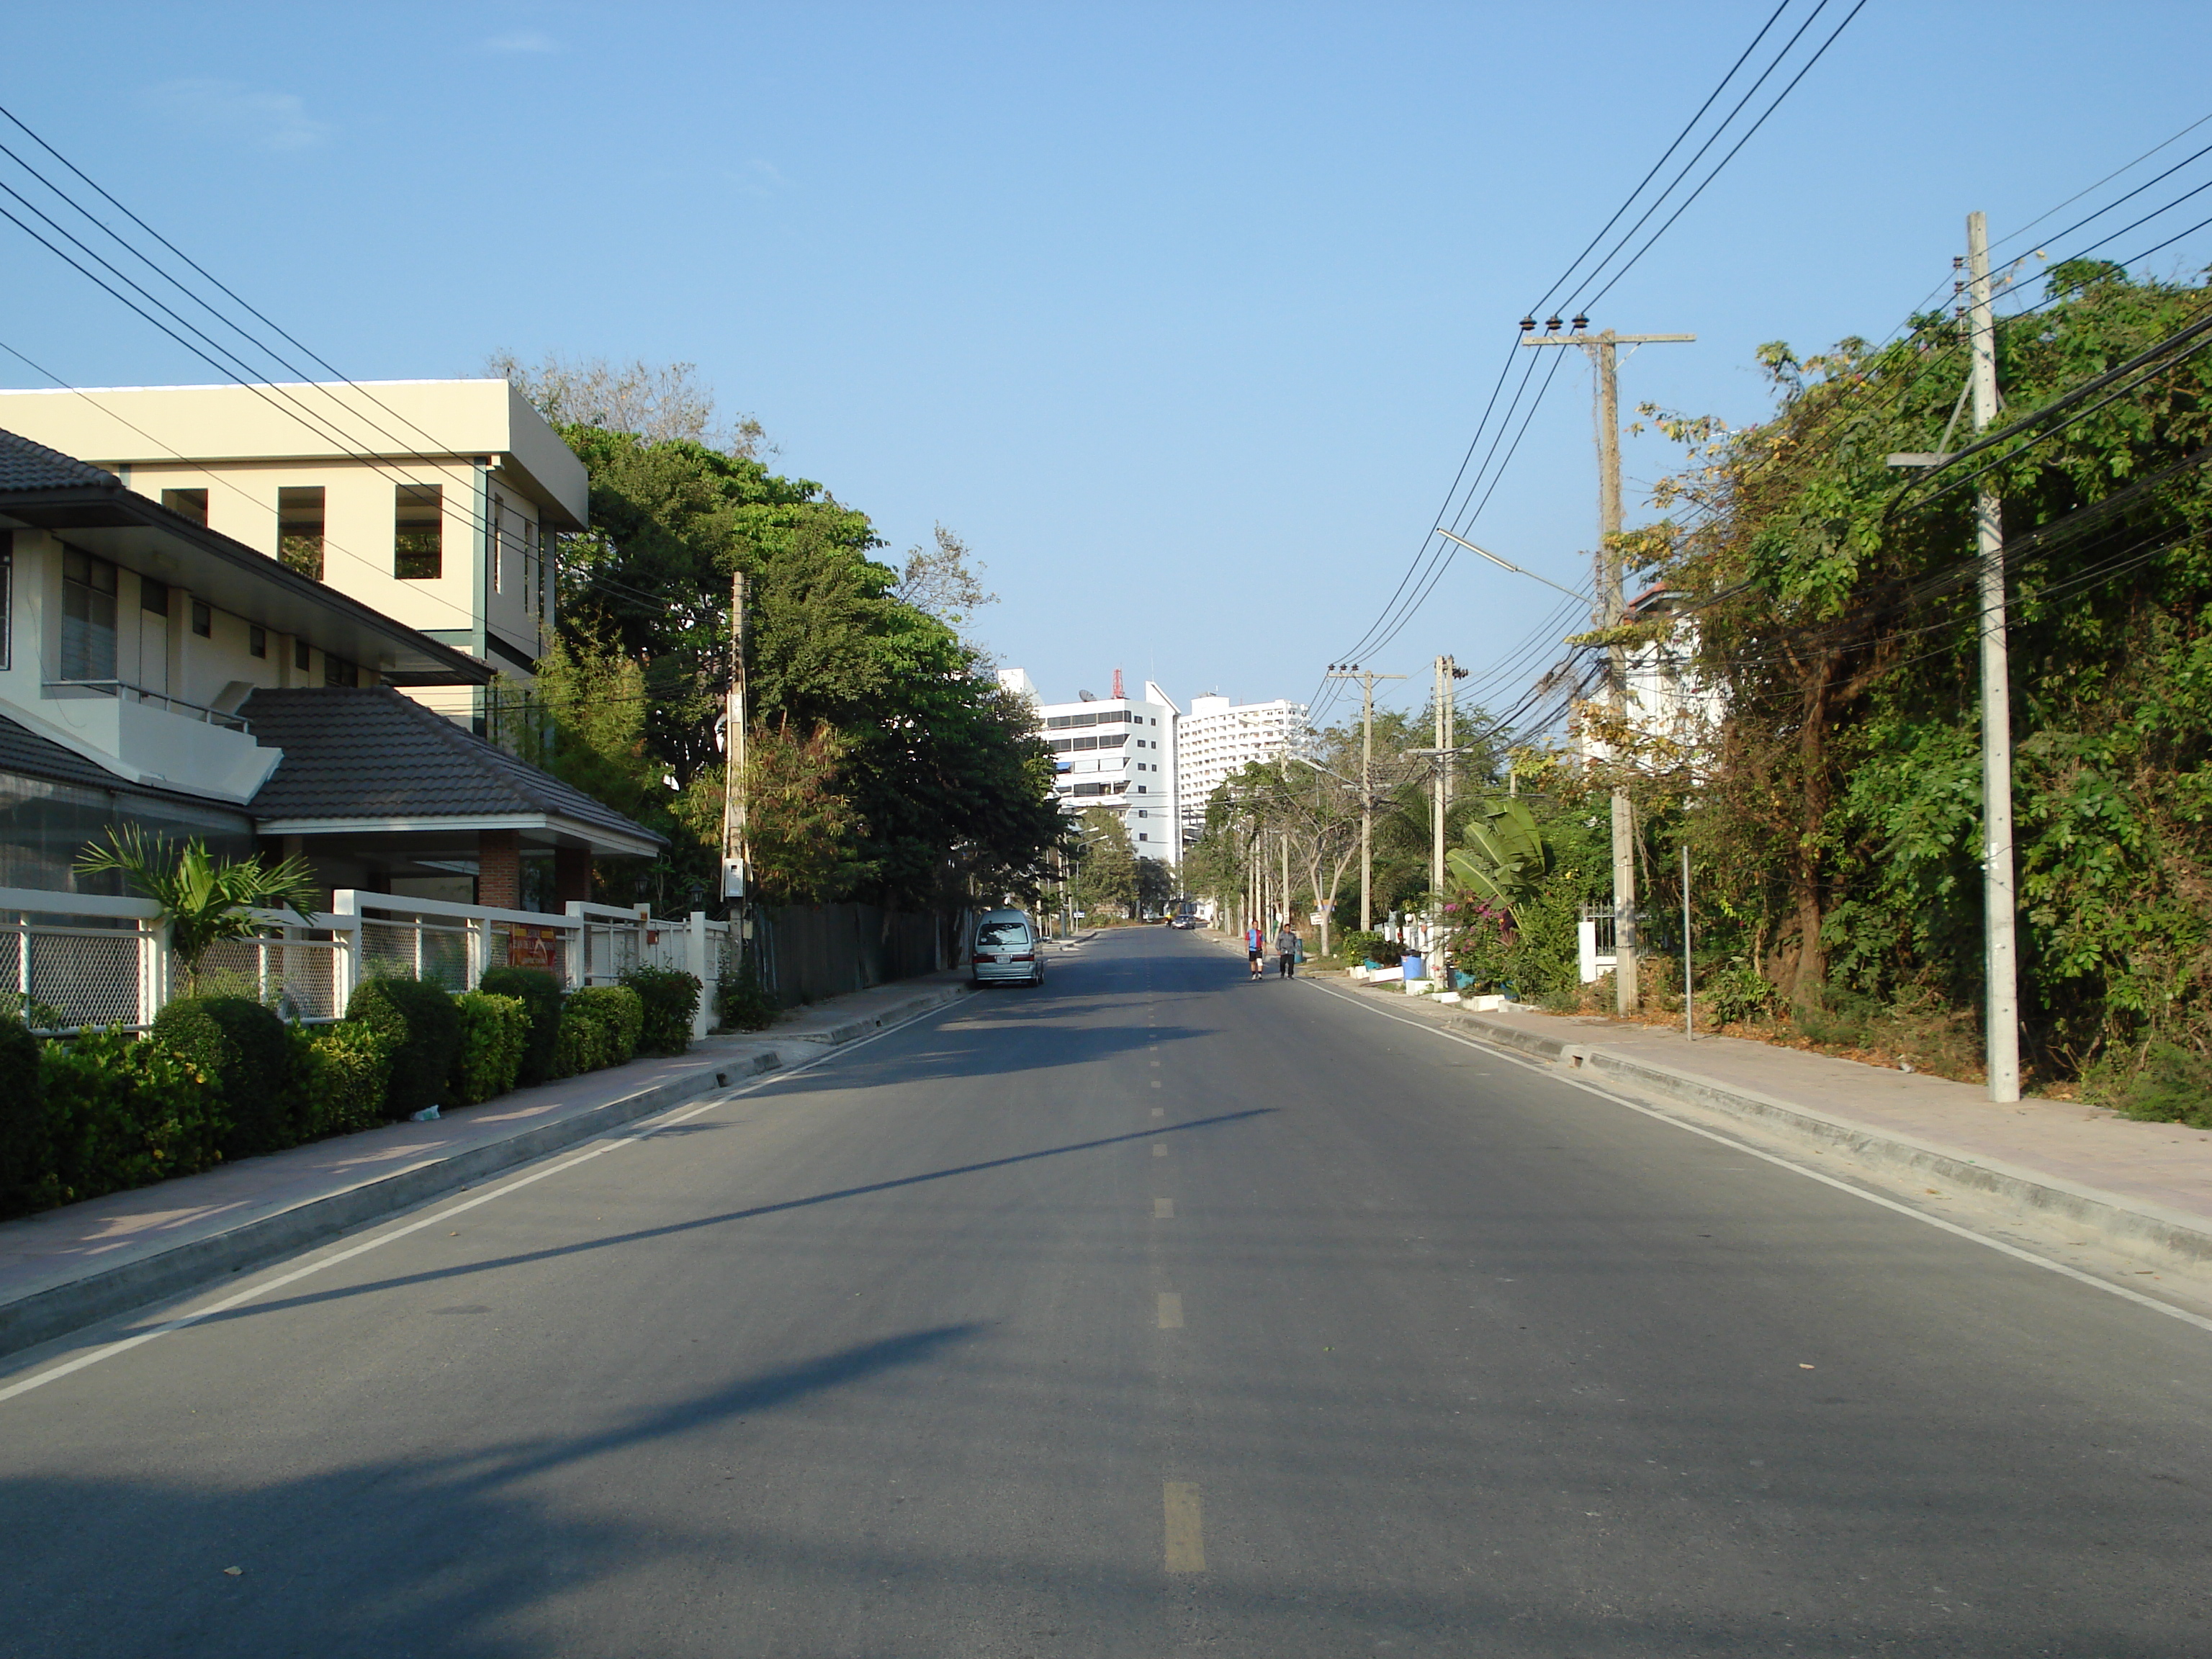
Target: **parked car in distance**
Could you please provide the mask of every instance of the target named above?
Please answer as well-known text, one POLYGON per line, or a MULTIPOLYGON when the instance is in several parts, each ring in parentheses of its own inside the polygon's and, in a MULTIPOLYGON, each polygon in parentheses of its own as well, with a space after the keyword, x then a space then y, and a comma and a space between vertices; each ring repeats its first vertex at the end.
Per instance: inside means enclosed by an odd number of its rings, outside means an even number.
POLYGON ((988 983, 1018 983, 1042 985, 1044 968, 1036 931, 1025 914, 1015 909, 987 910, 977 921, 971 959, 972 983, 977 987, 988 983))

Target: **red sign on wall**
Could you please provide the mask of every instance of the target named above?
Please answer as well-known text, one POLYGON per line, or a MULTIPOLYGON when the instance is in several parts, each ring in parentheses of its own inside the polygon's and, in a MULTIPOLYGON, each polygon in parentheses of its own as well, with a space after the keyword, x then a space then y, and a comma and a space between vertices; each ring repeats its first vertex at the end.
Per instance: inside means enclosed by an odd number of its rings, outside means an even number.
POLYGON ((538 969, 557 973, 560 968, 560 930, 514 924, 507 924, 507 966, 538 969))

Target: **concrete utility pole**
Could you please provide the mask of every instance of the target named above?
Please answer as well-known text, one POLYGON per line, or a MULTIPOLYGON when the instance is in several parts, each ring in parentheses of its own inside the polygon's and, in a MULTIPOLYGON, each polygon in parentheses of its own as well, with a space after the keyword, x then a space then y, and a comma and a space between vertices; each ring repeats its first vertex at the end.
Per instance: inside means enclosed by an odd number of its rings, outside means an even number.
MULTIPOLYGON (((1993 477, 1978 488, 1975 514, 1981 598, 1980 654, 1985 817, 1986 1066, 1991 1101, 2008 1103, 2020 1098, 2019 1026, 2007 615, 2001 496, 1993 477)), ((1972 415, 1976 433, 1985 430, 1999 411, 1986 216, 1976 210, 1967 219, 1972 415)))
POLYGON ((722 834, 722 898, 744 900, 749 886, 748 809, 744 775, 747 769, 747 689, 744 645, 746 615, 746 581, 743 570, 732 572, 730 628, 731 647, 730 678, 726 695, 725 780, 722 834))
POLYGON ((1431 758, 1434 767, 1431 783, 1432 817, 1431 902, 1435 908, 1431 919, 1433 926, 1440 929, 1446 877, 1446 824, 1451 798, 1451 768, 1460 751, 1455 747, 1455 714, 1454 681, 1467 675, 1449 655, 1439 655, 1435 660, 1436 683, 1432 711, 1435 747, 1407 751, 1431 758))
POLYGON ((1432 851, 1431 890, 1437 911, 1436 922, 1440 927, 1445 869, 1445 823, 1447 781, 1449 766, 1446 712, 1453 696, 1449 659, 1440 654, 1435 660, 1436 683, 1434 695, 1433 738, 1437 755, 1432 788, 1432 851))
MULTIPOLYGON (((1580 346, 1594 364, 1596 393, 1601 544, 1596 558, 1598 626, 1609 631, 1617 629, 1624 614, 1623 560, 1617 544, 1623 520, 1619 441, 1618 344, 1694 342, 1692 334, 1621 335, 1608 328, 1594 336, 1583 333, 1588 319, 1577 317, 1571 334, 1533 336, 1534 318, 1522 319, 1523 346, 1580 346)), ((1624 780, 1615 781, 1611 803, 1615 928, 1617 1012, 1624 1015, 1635 1013, 1638 1006, 1635 922, 1637 896, 1632 805, 1624 780)), ((1610 702, 1616 721, 1626 724, 1627 650, 1617 641, 1607 647, 1610 702)), ((1547 330, 1557 331, 1559 318, 1547 319, 1547 330)))
POLYGON ((1355 679, 1361 683, 1363 691, 1361 793, 1361 932, 1370 931, 1372 922, 1371 861, 1371 836, 1374 801, 1371 776, 1372 744, 1372 686, 1376 680, 1407 678, 1405 675, 1378 673, 1363 670, 1357 665, 1331 666, 1326 678, 1332 679, 1355 679))

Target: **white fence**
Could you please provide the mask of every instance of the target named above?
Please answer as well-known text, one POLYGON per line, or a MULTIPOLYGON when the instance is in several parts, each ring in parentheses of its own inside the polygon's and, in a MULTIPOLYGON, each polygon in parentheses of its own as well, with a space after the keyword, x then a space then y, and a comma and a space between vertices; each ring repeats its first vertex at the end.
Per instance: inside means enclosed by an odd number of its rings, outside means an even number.
MULTIPOLYGON (((714 989, 738 945, 734 928, 696 912, 682 921, 653 918, 648 911, 571 902, 562 915, 515 911, 340 889, 327 915, 256 910, 253 937, 218 943, 202 957, 201 977, 257 997, 289 1017, 313 1022, 338 1018, 361 979, 380 973, 399 973, 464 991, 475 986, 489 969, 511 965, 545 969, 568 988, 612 982, 634 966, 659 966, 691 972, 703 986, 695 1037, 712 1029, 714 989)), ((0 887, 0 994, 41 1028, 58 1031, 109 1025, 145 1029, 181 981, 159 906, 148 901, 0 887)))

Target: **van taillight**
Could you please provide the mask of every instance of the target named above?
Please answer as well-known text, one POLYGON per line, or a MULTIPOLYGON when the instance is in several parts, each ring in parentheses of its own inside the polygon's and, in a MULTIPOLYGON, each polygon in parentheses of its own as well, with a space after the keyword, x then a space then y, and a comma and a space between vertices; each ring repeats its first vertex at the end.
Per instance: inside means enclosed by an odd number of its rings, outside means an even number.
POLYGON ((1030 962, 1035 962, 1034 953, 1009 956, 1005 960, 1016 963, 1030 962))

